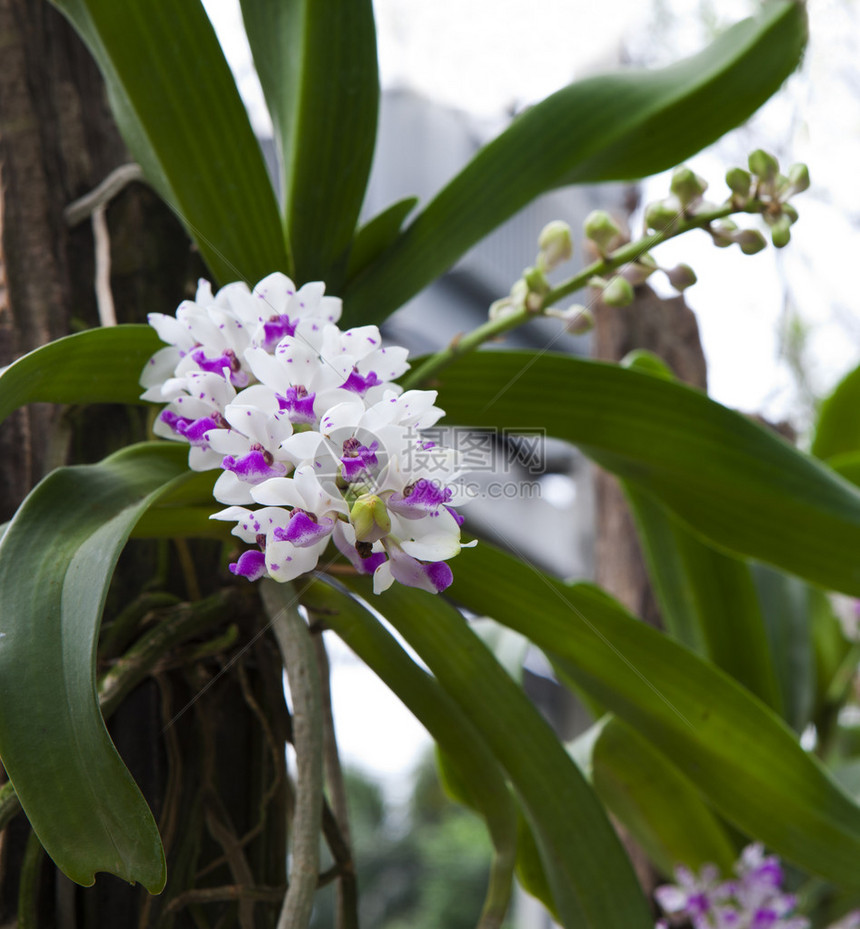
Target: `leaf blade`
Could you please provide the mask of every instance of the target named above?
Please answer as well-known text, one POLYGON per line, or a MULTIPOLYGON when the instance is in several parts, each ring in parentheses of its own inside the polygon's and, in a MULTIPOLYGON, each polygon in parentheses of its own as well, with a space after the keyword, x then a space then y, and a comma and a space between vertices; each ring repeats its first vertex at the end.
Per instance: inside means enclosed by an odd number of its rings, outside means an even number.
POLYGON ((343 296, 348 320, 380 321, 452 265, 468 248, 541 193, 560 185, 640 177, 675 165, 744 120, 773 93, 797 65, 806 38, 806 21, 802 4, 787 0, 767 4, 757 19, 743 21, 699 54, 660 71, 622 73, 575 82, 519 116, 504 133, 488 145, 424 208, 384 256, 349 284, 343 296))
POLYGON ((793 734, 773 713, 722 672, 647 625, 634 619, 604 592, 587 584, 564 585, 485 543, 468 553, 468 565, 457 573, 451 593, 465 608, 480 610, 525 635, 551 655, 554 665, 646 738, 686 774, 725 817, 804 868, 846 886, 860 887, 860 877, 852 863, 860 852, 860 809, 835 785, 817 761, 801 749, 793 734))
MULTIPOLYGON (((599 803, 550 728, 458 612, 439 598, 395 584, 380 599, 380 609, 427 664, 445 690, 478 729, 515 786, 535 836, 559 913, 565 926, 627 929, 651 927, 650 916, 630 865, 599 803), (571 841, 571 829, 583 840, 571 841)), ((367 586, 356 582, 356 590, 365 590, 367 586)))
POLYGON ((0 689, 5 710, 0 716, 0 750, 11 781, 42 845, 62 870, 77 883, 92 884, 97 871, 109 871, 158 893, 166 880, 164 857, 156 824, 147 805, 113 745, 101 718, 95 683, 95 649, 102 608, 115 563, 134 522, 164 488, 184 479, 187 472, 184 450, 164 443, 147 443, 124 450, 96 465, 62 468, 45 478, 25 500, 0 542, 0 583, 4 592, 0 649, 0 689))
POLYGON ((32 402, 73 403, 141 403, 139 379, 147 360, 163 345, 150 325, 123 325, 92 329, 56 340, 28 353, 0 371, 0 423, 15 409, 32 402))
POLYGON ((697 390, 619 366, 548 353, 492 351, 466 357, 440 373, 438 381, 448 421, 472 426, 516 429, 533 423, 536 409, 547 419, 551 435, 570 441, 600 465, 648 491, 695 533, 719 548, 772 564, 826 588, 860 596, 860 564, 854 554, 860 547, 860 492, 836 473, 743 416, 716 403, 697 390))
POLYGON ((242 10, 248 36, 278 137, 284 172, 285 220, 297 281, 325 280, 331 290, 337 290, 345 270, 345 260, 361 208, 375 144, 379 91, 375 28, 371 0, 242 0, 242 10))

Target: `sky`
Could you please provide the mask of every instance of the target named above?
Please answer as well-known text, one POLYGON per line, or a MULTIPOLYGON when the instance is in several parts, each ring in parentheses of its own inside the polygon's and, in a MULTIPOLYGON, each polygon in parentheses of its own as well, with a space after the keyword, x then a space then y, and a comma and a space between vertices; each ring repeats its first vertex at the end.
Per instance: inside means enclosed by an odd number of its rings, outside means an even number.
MULTIPOLYGON (((689 162, 711 184, 714 200, 727 195, 721 179, 729 165, 743 164, 749 151, 761 146, 777 154, 784 166, 798 160, 808 162, 814 187, 795 201, 801 216, 788 249, 746 257, 734 249, 716 250, 704 234, 682 237, 654 252, 666 267, 683 260, 695 268, 701 282, 687 293, 688 302, 697 313, 708 363, 711 396, 728 406, 762 413, 772 420, 791 419, 802 433, 808 428, 813 403, 860 361, 860 294, 855 273, 860 217, 860 61, 860 12, 856 0, 809 0, 811 39, 801 71, 745 126, 689 162)), ((502 128, 511 112, 539 99, 573 79, 612 67, 620 52, 655 67, 699 50, 715 29, 748 15, 757 0, 542 0, 538 5, 531 0, 375 0, 383 87, 410 87, 444 104, 472 113, 486 127, 502 128)), ((383 778, 395 795, 404 790, 403 774, 427 741, 420 726, 342 646, 336 646, 333 687, 343 754, 383 778)), ((238 0, 205 0, 258 132, 268 130, 268 120, 242 31, 238 0)), ((669 177, 665 174, 644 182, 645 200, 666 195, 669 177)))

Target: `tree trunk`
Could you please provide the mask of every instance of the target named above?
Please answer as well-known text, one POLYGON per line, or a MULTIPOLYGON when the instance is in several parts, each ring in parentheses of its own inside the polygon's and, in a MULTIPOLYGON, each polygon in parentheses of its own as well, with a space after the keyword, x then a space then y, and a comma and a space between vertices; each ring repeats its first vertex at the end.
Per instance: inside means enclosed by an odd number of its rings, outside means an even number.
MULTIPOLYGON (((159 899, 107 875, 99 875, 94 888, 75 888, 46 859, 35 870, 37 889, 25 902, 39 927, 176 926, 215 925, 218 920, 247 929, 274 926, 278 909, 275 890, 284 883, 287 785, 283 747, 290 726, 284 703, 280 657, 268 637, 260 638, 261 612, 255 595, 236 598, 234 590, 225 597, 220 625, 167 655, 154 676, 136 689, 110 720, 111 734, 158 818, 168 855, 169 884, 159 899), (191 889, 232 887, 241 897, 251 882, 272 888, 263 904, 250 899, 197 903, 193 897, 170 909, 171 900, 191 889), (187 705, 175 724, 165 725, 187 705)), ((94 227, 88 220, 70 228, 63 211, 130 159, 109 111, 103 82, 91 56, 63 17, 48 3, 35 0, 0 0, 0 35, 3 51, 0 91, 0 367, 59 336, 100 324, 95 289, 94 227)), ((175 217, 143 183, 135 182, 121 191, 105 208, 111 267, 110 286, 120 322, 144 322, 149 311, 172 312, 181 299, 191 296, 204 267, 175 217)), ((38 403, 14 414, 0 429, 0 523, 10 518, 30 488, 49 470, 64 463, 94 461, 124 445, 147 437, 144 409, 106 405, 75 411, 38 403)), ((221 545, 135 542, 124 553, 104 611, 107 623, 131 603, 146 604, 147 588, 170 591, 183 599, 199 600, 224 585, 221 545)), ((19 814, 0 836, 0 927, 15 925, 30 828, 19 814)), ((126 644, 168 614, 143 608, 126 644)), ((31 861, 39 846, 29 842, 31 861)))

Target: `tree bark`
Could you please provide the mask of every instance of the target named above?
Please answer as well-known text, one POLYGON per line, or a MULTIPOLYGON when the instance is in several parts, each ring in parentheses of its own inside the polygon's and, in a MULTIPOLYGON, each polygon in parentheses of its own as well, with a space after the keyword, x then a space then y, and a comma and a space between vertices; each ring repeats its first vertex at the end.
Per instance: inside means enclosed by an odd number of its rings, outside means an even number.
MULTIPOLYGON (((34 901, 39 927, 194 926, 240 913, 242 928, 273 926, 279 907, 251 901, 256 889, 239 886, 240 902, 193 903, 168 913, 171 895, 198 886, 223 901, 223 885, 240 885, 237 875, 248 861, 259 886, 278 887, 285 877, 286 782, 283 747, 289 723, 283 699, 282 668, 272 641, 259 636, 261 612, 252 595, 248 606, 232 613, 209 636, 236 629, 201 656, 189 644, 165 657, 164 668, 134 691, 110 720, 111 734, 164 829, 170 879, 167 892, 158 899, 107 875, 99 875, 93 888, 76 888, 44 860, 34 901), (165 728, 165 719, 189 703, 190 709, 173 725, 165 728)), ((0 0, 0 42, 4 54, 0 77, 0 367, 60 336, 99 324, 92 225, 88 220, 70 228, 63 211, 130 158, 110 113, 103 82, 91 56, 65 19, 45 1, 0 0)), ((172 312, 181 299, 193 295, 196 279, 206 270, 175 217, 143 183, 128 185, 106 208, 112 274, 110 282, 119 322, 144 322, 149 311, 172 312)), ((96 460, 124 445, 147 437, 145 411, 108 404, 76 411, 36 403, 10 417, 0 429, 0 522, 9 519, 32 486, 54 466, 96 460)), ((153 581, 184 598, 204 597, 223 584, 221 547, 213 543, 187 546, 184 568, 172 543, 134 542, 123 554, 104 613, 107 622, 153 581)), ((20 814, 0 836, 0 927, 16 924, 21 869, 30 829, 20 814)))

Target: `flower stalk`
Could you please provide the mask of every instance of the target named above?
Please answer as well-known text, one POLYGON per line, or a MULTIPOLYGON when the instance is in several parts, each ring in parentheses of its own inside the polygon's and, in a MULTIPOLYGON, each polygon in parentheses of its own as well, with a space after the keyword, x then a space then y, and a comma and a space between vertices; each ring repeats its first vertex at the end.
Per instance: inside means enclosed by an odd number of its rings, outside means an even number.
MULTIPOLYGON (((753 254, 765 246, 764 239, 758 231, 730 229, 723 225, 730 216, 740 214, 761 215, 770 228, 774 245, 779 248, 788 243, 788 227, 797 219, 797 213, 787 201, 788 197, 808 188, 808 173, 803 165, 793 165, 787 179, 772 170, 773 157, 757 151, 750 156, 750 173, 738 168, 730 169, 726 180, 733 194, 720 205, 705 203, 702 198, 707 185, 687 168, 678 168, 673 176, 671 197, 646 207, 645 234, 637 240, 611 248, 621 237, 608 215, 600 211, 586 218, 585 232, 598 251, 599 257, 569 279, 555 286, 549 286, 543 276, 543 245, 535 267, 527 269, 512 289, 511 296, 494 304, 488 321, 470 332, 457 337, 447 347, 432 355, 406 375, 400 383, 407 390, 425 383, 450 363, 540 315, 560 315, 567 320, 567 328, 573 332, 588 313, 584 307, 554 313, 550 310, 563 299, 588 286, 613 287, 621 277, 612 272, 633 273, 644 265, 634 283, 641 283, 657 266, 650 257, 650 251, 667 241, 697 229, 708 232, 719 247, 737 243, 745 254, 753 254), (756 168, 766 173, 758 177, 756 168)), ((687 270, 681 289, 696 281, 691 269, 687 270)))

